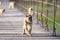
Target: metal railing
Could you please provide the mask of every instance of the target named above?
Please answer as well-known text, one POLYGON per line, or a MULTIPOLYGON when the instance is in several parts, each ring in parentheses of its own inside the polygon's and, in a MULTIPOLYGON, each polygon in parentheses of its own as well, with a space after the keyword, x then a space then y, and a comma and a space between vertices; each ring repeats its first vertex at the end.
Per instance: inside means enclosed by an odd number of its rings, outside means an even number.
MULTIPOLYGON (((27 1, 27 2, 26 1, 22 1, 23 6, 26 7, 28 9, 28 7, 32 6, 33 7, 33 11, 34 11, 34 16, 36 16, 37 19, 37 23, 38 23, 38 20, 41 21, 42 24, 42 27, 45 27, 46 30, 48 31, 52 29, 52 31, 53 33, 52 33, 53 35, 56 36, 56 33, 60 33, 58 30, 58 28, 59 28, 60 24, 56 21, 57 16, 56 15, 58 15, 58 13, 57 13, 57 7, 59 9, 59 5, 57 5, 57 0, 53 0, 55 2, 52 4, 52 3, 48 3, 48 1, 47 2, 45 2, 42 0, 41 1, 37 2, 36 1, 32 1, 32 0, 31 1, 27 1), (46 25, 44 26, 44 25, 46 25), (56 25, 58 25, 56 26, 56 25), (45 3, 46 3, 46 4, 45 3), (56 13, 57 13, 57 14, 56 13), (57 31, 57 32, 56 31, 57 31)), ((59 11, 59 10, 58 11, 59 11)))

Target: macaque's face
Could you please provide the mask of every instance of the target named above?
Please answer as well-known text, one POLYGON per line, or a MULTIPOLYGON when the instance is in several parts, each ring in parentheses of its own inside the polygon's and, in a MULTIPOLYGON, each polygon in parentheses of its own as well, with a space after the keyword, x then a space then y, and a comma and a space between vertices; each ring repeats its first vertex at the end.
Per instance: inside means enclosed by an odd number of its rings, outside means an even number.
POLYGON ((28 21, 29 18, 30 17, 26 17, 28 21))

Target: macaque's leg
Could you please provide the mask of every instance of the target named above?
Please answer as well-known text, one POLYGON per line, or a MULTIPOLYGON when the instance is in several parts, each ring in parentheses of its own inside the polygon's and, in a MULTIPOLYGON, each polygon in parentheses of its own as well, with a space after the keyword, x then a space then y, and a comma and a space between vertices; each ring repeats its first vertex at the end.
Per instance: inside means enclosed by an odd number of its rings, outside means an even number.
POLYGON ((14 4, 12 4, 12 8, 14 8, 14 4))
POLYGON ((32 35, 28 33, 30 32, 26 29, 25 28, 25 32, 27 36, 31 36, 32 35))
POLYGON ((32 27, 30 23, 28 26, 29 35, 30 34, 31 34, 32 27))

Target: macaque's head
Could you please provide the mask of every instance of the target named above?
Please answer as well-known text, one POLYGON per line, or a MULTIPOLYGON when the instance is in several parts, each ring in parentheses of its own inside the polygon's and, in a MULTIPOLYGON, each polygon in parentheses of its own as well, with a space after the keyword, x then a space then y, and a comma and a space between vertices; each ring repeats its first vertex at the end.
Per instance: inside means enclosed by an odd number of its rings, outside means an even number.
POLYGON ((27 14, 26 17, 29 17, 27 14))
POLYGON ((32 7, 31 7, 28 9, 32 11, 32 7))

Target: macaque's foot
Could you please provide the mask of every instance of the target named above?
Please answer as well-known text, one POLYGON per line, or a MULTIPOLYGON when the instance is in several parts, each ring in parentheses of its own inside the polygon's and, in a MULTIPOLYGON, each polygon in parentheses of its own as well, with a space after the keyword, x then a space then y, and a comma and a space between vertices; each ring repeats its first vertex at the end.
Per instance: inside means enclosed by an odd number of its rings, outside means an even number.
POLYGON ((25 35, 25 33, 22 34, 25 35))
POLYGON ((30 37, 31 36, 33 35, 30 34, 25 34, 30 37))

